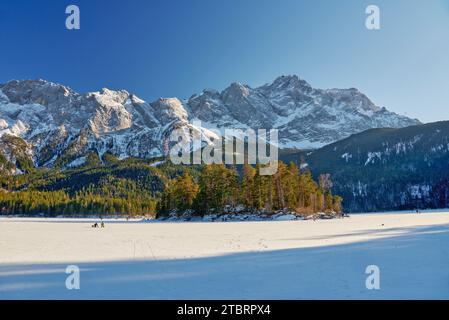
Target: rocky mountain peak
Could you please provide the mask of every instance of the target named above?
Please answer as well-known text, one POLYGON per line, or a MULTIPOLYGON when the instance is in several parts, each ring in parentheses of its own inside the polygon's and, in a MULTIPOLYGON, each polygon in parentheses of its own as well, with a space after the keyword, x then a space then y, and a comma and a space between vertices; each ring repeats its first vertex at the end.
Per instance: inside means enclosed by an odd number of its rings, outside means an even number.
POLYGON ((271 83, 255 88, 236 82, 221 92, 212 89, 208 89, 184 102, 177 98, 164 98, 148 103, 125 90, 112 90, 104 88, 96 92, 80 94, 62 85, 42 80, 11 81, 0 86, 0 137, 5 135, 17 137, 24 140, 27 151, 37 166, 67 165, 93 151, 100 155, 109 152, 121 158, 157 156, 163 154, 163 141, 174 128, 184 128, 187 135, 189 131, 208 133, 211 128, 229 128, 278 129, 280 147, 306 149, 319 147, 371 128, 392 127, 398 128, 421 123, 417 120, 398 115, 377 106, 365 95, 356 89, 316 89, 296 75, 278 77, 271 83), (206 129, 196 128, 188 122, 194 119, 200 120, 206 129))
POLYGON ((305 94, 310 94, 313 90, 310 84, 304 80, 300 79, 297 75, 289 75, 285 76, 281 76, 277 78, 271 83, 266 84, 256 89, 262 91, 265 95, 272 96, 286 95, 295 96, 299 96, 305 94))
POLYGON ((284 75, 277 78, 269 85, 267 85, 273 89, 275 89, 276 88, 280 90, 291 89, 300 89, 311 88, 310 84, 304 80, 300 79, 297 75, 284 75))
POLYGON ((188 114, 181 101, 177 98, 160 98, 152 103, 150 103, 157 117, 161 119, 162 123, 168 123, 174 121, 181 121, 179 120, 187 121, 188 117, 188 114))
POLYGON ((238 82, 234 82, 227 88, 222 92, 222 99, 226 101, 239 100, 243 99, 249 96, 250 92, 250 88, 246 85, 242 84, 238 82))
POLYGON ((107 88, 103 88, 98 92, 88 93, 87 96, 95 99, 98 103, 104 107, 109 108, 118 107, 123 106, 130 97, 130 94, 125 90, 118 90, 120 91, 111 90, 107 88))
POLYGON ((25 104, 35 103, 43 105, 47 105, 55 102, 60 103, 67 99, 67 97, 75 93, 69 88, 65 86, 40 79, 36 80, 22 80, 24 81, 14 80, 10 81, 0 87, 3 93, 12 103, 25 104))
POLYGON ((325 91, 325 95, 329 102, 328 103, 337 108, 346 108, 348 107, 357 109, 356 111, 364 114, 370 116, 377 112, 378 112, 382 109, 375 104, 364 94, 355 88, 350 88, 348 89, 330 89, 325 91))

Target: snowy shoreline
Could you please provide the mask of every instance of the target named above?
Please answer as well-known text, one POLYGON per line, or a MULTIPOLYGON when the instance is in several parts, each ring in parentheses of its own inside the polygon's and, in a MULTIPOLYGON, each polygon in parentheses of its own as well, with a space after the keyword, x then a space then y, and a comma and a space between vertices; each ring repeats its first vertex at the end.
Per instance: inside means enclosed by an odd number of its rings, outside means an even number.
POLYGON ((264 221, 277 221, 310 220, 328 220, 345 218, 353 216, 370 215, 414 214, 442 213, 449 212, 449 208, 443 209, 430 209, 420 210, 418 213, 414 210, 390 211, 371 212, 365 213, 364 212, 345 214, 341 217, 323 213, 319 213, 307 216, 289 212, 285 213, 277 213, 266 215, 260 215, 251 213, 237 214, 213 214, 202 216, 175 216, 159 218, 155 218, 146 216, 135 216, 131 217, 123 216, 109 216, 87 215, 75 215, 67 216, 61 215, 57 216, 31 215, 0 215, 0 222, 3 220, 7 221, 13 219, 35 221, 80 221, 97 222, 101 220, 108 222, 128 222, 132 223, 141 222, 150 222, 154 223, 159 222, 213 222, 264 221))

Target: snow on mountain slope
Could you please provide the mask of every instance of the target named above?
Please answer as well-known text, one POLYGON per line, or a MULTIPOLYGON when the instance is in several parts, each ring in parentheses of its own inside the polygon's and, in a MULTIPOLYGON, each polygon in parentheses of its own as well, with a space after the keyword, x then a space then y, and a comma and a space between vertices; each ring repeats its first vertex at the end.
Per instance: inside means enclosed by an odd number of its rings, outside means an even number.
POLYGON ((207 129, 226 128, 279 129, 280 147, 314 148, 330 143, 366 129, 382 127, 402 127, 420 123, 419 121, 395 114, 377 106, 356 89, 337 89, 327 90, 315 89, 296 76, 283 76, 270 83, 255 89, 243 84, 234 83, 221 92, 209 89, 184 101, 174 98, 162 98, 150 104, 124 90, 116 91, 106 89, 81 95, 62 85, 42 80, 11 81, 0 86, 0 136, 14 136, 23 139, 27 146, 27 152, 37 166, 67 165, 79 162, 89 152, 95 151, 101 156, 108 151, 122 158, 158 156, 162 154, 164 142, 175 128, 183 129, 185 142, 190 140, 190 130, 197 137, 201 131, 207 144, 215 134, 207 129), (190 123, 193 119, 202 121, 203 128, 196 127, 190 123))
POLYGON ((403 127, 421 123, 417 120, 401 116, 375 105, 363 94, 356 89, 334 89, 328 90, 314 89, 305 81, 300 79, 296 76, 281 76, 272 83, 254 89, 238 83, 233 84, 221 93, 206 89, 202 94, 194 96, 188 101, 193 115, 197 118, 220 127, 235 126, 270 129, 275 128, 279 130, 280 143, 282 147, 309 148, 317 148, 348 136, 371 128, 388 127, 403 127))
MULTIPOLYGON (((122 158, 131 156, 138 157, 149 157, 161 155, 162 150, 162 142, 174 127, 186 128, 186 140, 189 129, 193 129, 188 122, 188 115, 179 99, 161 99, 150 104, 125 91, 114 91, 106 89, 81 95, 66 87, 42 80, 28 81, 12 81, 0 87, 0 136, 9 135, 20 137, 29 143, 35 164, 39 166, 57 164, 66 165, 84 156, 88 152, 94 150, 101 156, 108 151, 122 158)), ((194 131, 199 132, 200 128, 193 128, 194 131)))
POLYGON ((423 208, 445 208, 449 206, 449 120, 401 128, 387 128, 371 129, 307 153, 303 151, 281 154, 281 159, 285 162, 302 160, 307 163, 309 168, 316 176, 323 172, 331 174, 333 182, 332 192, 343 197, 343 206, 347 212, 376 212, 386 210, 397 210, 423 208))

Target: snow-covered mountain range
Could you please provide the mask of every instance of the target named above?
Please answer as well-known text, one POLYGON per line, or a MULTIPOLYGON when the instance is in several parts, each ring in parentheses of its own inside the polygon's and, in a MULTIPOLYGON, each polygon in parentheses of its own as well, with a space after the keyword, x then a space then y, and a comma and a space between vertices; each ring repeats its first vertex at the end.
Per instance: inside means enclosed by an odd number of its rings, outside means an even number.
POLYGON ((154 102, 148 103, 124 90, 114 91, 106 89, 96 92, 80 94, 65 86, 42 80, 10 81, 0 87, 0 152, 8 161, 15 162, 17 147, 8 137, 19 137, 26 145, 26 153, 36 166, 72 166, 83 162, 88 152, 95 151, 100 157, 107 152, 122 158, 133 156, 146 158, 161 155, 164 147, 164 141, 175 128, 183 129, 188 140, 190 130, 197 137, 201 132, 206 143, 215 134, 207 129, 226 128, 278 129, 281 148, 317 148, 370 128, 391 127, 398 128, 421 123, 417 120, 399 115, 377 106, 355 88, 325 90, 312 88, 307 82, 295 76, 281 76, 271 83, 255 88, 235 82, 221 92, 208 89, 185 100, 174 98, 161 98, 154 102), (191 124, 193 120, 201 120, 202 127, 196 127, 191 124))

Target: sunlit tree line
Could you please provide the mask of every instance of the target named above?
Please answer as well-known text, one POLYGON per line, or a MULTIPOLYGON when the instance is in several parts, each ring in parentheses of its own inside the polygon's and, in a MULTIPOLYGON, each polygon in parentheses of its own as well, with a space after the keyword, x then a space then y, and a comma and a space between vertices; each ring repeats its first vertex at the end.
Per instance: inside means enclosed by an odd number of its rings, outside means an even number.
POLYGON ((282 209, 289 209, 304 214, 320 212, 327 212, 340 213, 342 209, 342 198, 331 194, 332 182, 328 174, 320 174, 318 183, 313 180, 310 171, 301 171, 293 161, 289 165, 279 162, 278 172, 273 175, 260 175, 260 166, 244 165, 241 175, 236 168, 218 164, 204 166, 199 176, 196 180, 187 172, 169 181, 161 197, 158 209, 159 214, 163 215, 175 210, 182 211, 190 209, 200 215, 212 212, 219 212, 226 208, 244 205, 249 211, 264 210, 270 212, 282 209))

